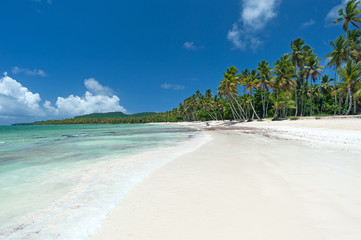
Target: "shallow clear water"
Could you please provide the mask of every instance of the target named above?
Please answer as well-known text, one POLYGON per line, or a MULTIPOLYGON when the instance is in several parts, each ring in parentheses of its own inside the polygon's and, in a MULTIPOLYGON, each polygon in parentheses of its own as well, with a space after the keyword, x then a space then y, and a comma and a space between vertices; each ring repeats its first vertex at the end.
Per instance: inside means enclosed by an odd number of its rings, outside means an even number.
POLYGON ((187 128, 161 125, 82 125, 60 126, 0 126, 0 239, 87 239, 97 231, 109 210, 116 205, 133 186, 144 178, 153 170, 161 166, 175 157, 196 147, 207 138, 200 133, 187 128))

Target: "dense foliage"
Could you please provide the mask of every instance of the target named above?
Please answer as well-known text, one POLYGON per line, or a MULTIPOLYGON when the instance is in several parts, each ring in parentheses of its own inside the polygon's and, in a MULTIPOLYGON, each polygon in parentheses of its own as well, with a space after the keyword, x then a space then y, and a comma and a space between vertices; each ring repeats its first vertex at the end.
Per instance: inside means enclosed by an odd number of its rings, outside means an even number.
POLYGON ((186 99, 173 112, 176 116, 181 116, 185 121, 202 120, 214 120, 231 119, 240 120, 259 119, 269 117, 274 118, 292 116, 296 117, 303 116, 342 114, 359 114, 361 91, 361 31, 356 23, 361 23, 361 18, 356 17, 361 13, 359 1, 350 0, 343 9, 339 9, 339 18, 334 23, 343 22, 343 29, 346 33, 338 37, 335 42, 329 41, 332 51, 326 55, 328 66, 333 67, 335 71, 334 79, 321 73, 325 67, 320 64, 321 58, 316 54, 311 46, 306 45, 305 41, 299 38, 291 42, 290 47, 291 51, 285 54, 271 66, 267 61, 260 62, 255 70, 245 69, 241 71, 234 66, 227 68, 218 87, 217 96, 209 90, 203 95, 198 91, 192 96, 186 99))
POLYGON ((76 119, 93 118, 99 119, 99 118, 103 119, 110 118, 132 118, 147 117, 147 116, 155 114, 155 112, 144 112, 133 114, 125 114, 121 112, 109 112, 107 113, 95 113, 77 116, 73 117, 76 119))

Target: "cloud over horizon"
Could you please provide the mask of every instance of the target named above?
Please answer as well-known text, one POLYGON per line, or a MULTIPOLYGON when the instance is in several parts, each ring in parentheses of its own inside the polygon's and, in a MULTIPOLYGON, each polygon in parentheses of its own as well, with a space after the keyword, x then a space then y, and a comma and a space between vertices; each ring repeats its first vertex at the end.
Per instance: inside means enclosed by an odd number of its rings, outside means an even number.
POLYGON ((5 74, 4 78, 0 78, 0 116, 1 118, 21 116, 44 116, 44 112, 40 108, 39 104, 41 100, 39 93, 33 93, 27 88, 23 86, 18 82, 5 74))
POLYGON ((102 86, 99 82, 92 78, 84 80, 84 84, 88 91, 87 90, 83 96, 70 95, 67 97, 58 97, 54 105, 50 104, 52 102, 45 100, 43 104, 39 93, 34 93, 17 81, 9 76, 5 73, 4 77, 0 78, 0 119, 22 119, 38 117, 42 119, 51 118, 74 117, 72 116, 98 112, 108 112, 117 111, 126 112, 125 108, 119 104, 120 98, 113 94, 113 90, 108 87, 102 86))
POLYGON ((85 87, 92 93, 97 95, 110 96, 114 95, 114 91, 110 88, 106 86, 103 86, 97 81, 93 78, 88 78, 90 79, 85 79, 84 82, 85 87))
POLYGON ((234 23, 231 30, 229 30, 227 34, 227 38, 232 44, 235 49, 246 50, 248 46, 254 50, 258 48, 262 43, 260 39, 257 35, 260 31, 264 29, 268 22, 277 16, 277 11, 280 4, 281 0, 242 0, 241 14, 237 22, 234 23))

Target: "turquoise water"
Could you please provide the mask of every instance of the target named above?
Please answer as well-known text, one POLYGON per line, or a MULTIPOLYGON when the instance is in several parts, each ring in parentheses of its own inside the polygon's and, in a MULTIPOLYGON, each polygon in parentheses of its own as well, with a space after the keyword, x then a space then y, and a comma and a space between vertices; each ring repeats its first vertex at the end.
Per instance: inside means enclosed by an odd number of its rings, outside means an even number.
POLYGON ((61 126, 0 126, 0 239, 87 239, 99 229, 106 215, 125 195, 131 188, 154 170, 179 155, 196 148, 206 138, 201 133, 187 128, 161 125, 83 125, 61 126))

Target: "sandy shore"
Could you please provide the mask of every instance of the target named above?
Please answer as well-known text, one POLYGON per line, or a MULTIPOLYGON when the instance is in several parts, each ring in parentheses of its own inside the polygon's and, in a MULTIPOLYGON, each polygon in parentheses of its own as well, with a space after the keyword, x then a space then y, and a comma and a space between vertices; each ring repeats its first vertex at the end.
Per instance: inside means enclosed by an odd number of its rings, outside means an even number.
POLYGON ((232 122, 192 123, 191 125, 202 129, 212 136, 213 140, 191 153, 185 154, 152 173, 149 177, 135 187, 129 194, 109 215, 102 229, 93 239, 168 239, 245 239, 249 240, 258 239, 266 240, 325 239, 361 239, 361 119, 346 119, 328 120, 299 120, 295 121, 238 123, 232 122))

